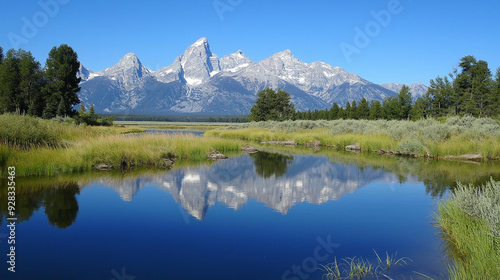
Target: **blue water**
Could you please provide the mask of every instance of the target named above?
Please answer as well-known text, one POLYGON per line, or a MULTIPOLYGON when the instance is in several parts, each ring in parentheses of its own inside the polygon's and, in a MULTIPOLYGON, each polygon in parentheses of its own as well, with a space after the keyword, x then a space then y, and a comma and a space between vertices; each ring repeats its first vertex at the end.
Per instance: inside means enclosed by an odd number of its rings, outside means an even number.
POLYGON ((188 134, 199 135, 203 135, 205 131, 195 130, 186 130, 178 129, 180 130, 164 129, 148 129, 147 128, 146 133, 156 133, 175 134, 188 134))
MULTIPOLYGON (((16 225, 16 273, 7 272, 7 238, 0 239, 0 279, 222 279, 321 279, 322 271, 315 269, 336 259, 358 256, 375 261, 374 249, 380 254, 387 252, 412 259, 408 266, 396 269, 390 274, 396 279, 410 278, 424 280, 411 271, 417 271, 438 279, 440 274, 447 274, 437 231, 431 223, 437 199, 427 193, 425 184, 409 175, 402 184, 399 177, 384 170, 344 163, 321 156, 281 156, 262 153, 235 157, 208 165, 180 168, 156 174, 129 178, 103 175, 88 183, 75 182, 74 186, 52 190, 30 191, 30 187, 22 187, 26 201, 21 207, 28 218, 16 225)), ((4 237, 7 232, 5 216, 3 211, 0 237, 4 237)))

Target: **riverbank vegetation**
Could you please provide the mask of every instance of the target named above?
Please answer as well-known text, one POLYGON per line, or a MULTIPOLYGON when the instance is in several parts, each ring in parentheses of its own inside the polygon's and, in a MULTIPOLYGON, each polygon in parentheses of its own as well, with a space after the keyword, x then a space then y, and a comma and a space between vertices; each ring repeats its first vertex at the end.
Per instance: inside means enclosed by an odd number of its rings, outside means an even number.
POLYGON ((497 162, 490 161, 482 163, 458 161, 446 161, 434 159, 428 159, 424 160, 410 157, 394 157, 388 156, 382 157, 374 153, 359 153, 348 151, 317 147, 289 146, 262 144, 254 144, 261 151, 291 157, 295 155, 306 155, 324 156, 329 158, 331 162, 357 166, 361 170, 369 169, 382 170, 395 175, 400 183, 404 183, 410 180, 415 179, 424 183, 427 193, 433 197, 441 197, 449 191, 455 189, 457 181, 467 182, 471 182, 479 185, 489 181, 492 178, 500 181, 500 169, 497 162))
POLYGON ((450 156, 458 157, 467 154, 480 154, 482 158, 491 160, 500 158, 500 125, 498 121, 488 118, 477 118, 467 116, 463 117, 451 117, 442 122, 432 119, 425 119, 414 122, 410 121, 364 120, 302 121, 289 121, 277 122, 273 121, 248 123, 217 130, 207 131, 205 135, 226 138, 261 141, 293 141, 299 144, 330 146, 341 148, 355 144, 362 150, 383 152, 396 154, 442 158, 450 156))
POLYGON ((454 263, 450 268, 450 279, 500 279, 500 182, 492 180, 481 186, 458 184, 451 198, 439 203, 436 219, 449 256, 454 263))
MULTIPOLYGON (((239 141, 208 137, 203 138, 190 135, 149 134, 140 136, 116 133, 116 127, 99 128, 86 126, 77 126, 71 123, 63 123, 26 116, 10 115, 0 115, 0 163, 1 167, 10 166, 16 166, 16 176, 46 175, 50 176, 65 173, 74 173, 92 170, 98 165, 102 165, 108 168, 127 168, 145 165, 151 165, 159 167, 170 167, 173 161, 198 161, 206 159, 206 153, 210 152, 212 148, 222 152, 241 151, 241 145, 239 141)), ((6 168, 2 168, 3 173, 6 168)))

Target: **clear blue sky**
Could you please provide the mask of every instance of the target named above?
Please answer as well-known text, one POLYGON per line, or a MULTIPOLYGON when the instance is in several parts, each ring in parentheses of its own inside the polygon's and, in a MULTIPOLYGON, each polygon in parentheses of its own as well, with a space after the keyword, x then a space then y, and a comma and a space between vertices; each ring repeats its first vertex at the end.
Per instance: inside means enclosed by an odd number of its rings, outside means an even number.
POLYGON ((296 58, 306 62, 321 61, 343 68, 375 83, 399 82, 407 84, 417 82, 429 83, 429 79, 444 75, 457 65, 460 58, 466 55, 473 55, 488 62, 493 74, 500 65, 499 1, 483 1, 355 0, 297 1, 231 0, 137 1, 95 0, 79 1, 73 0, 40 0, 41 4, 67 2, 45 12, 38 1, 0 1, 0 45, 6 50, 16 46, 12 44, 8 34, 23 37, 17 47, 31 51, 38 60, 44 64, 49 50, 54 46, 65 43, 73 47, 84 65, 95 72, 113 65, 128 52, 136 53, 145 66, 153 70, 169 65, 190 45, 201 37, 207 37, 213 52, 220 57, 241 50, 254 61, 259 61, 286 49, 290 49, 296 58), (375 19, 371 12, 378 12, 386 9, 391 15, 390 20, 374 24, 375 19), (355 40, 355 27, 365 31, 368 26, 370 42, 355 40), (342 44, 356 47, 358 52, 346 57, 341 48, 342 44), (36 27, 36 31, 27 28, 23 17, 36 27), (388 4, 400 4, 389 11, 388 4), (219 13, 214 7, 214 2, 220 8, 219 13))

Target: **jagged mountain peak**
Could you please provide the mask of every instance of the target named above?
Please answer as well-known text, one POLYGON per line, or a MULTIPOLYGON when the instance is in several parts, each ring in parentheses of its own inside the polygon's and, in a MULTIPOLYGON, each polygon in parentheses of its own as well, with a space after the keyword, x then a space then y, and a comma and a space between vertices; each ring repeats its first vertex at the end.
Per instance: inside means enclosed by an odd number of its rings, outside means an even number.
POLYGON ((80 62, 79 70, 77 73, 77 77, 80 78, 81 78, 81 81, 79 82, 84 82, 88 80, 93 76, 94 72, 87 68, 82 64, 80 62))
POLYGON ((192 46, 199 46, 203 45, 208 44, 208 39, 206 37, 202 37, 196 41, 192 46))
POLYGON ((219 62, 221 70, 225 70, 230 72, 234 72, 238 71, 247 67, 252 63, 251 59, 244 54, 241 50, 238 50, 238 51, 227 56, 222 57, 219 62))
POLYGON ((180 63, 182 67, 183 78, 189 86, 198 86, 208 81, 210 77, 216 74, 221 70, 218 57, 211 52, 207 38, 202 37, 189 47, 185 51, 180 60, 180 63))
POLYGON ((395 94, 391 90, 385 89, 339 67, 335 67, 323 62, 306 63, 296 58, 289 49, 277 53, 259 62, 254 62, 240 50, 220 58, 211 51, 207 37, 202 37, 189 46, 182 55, 178 56, 171 65, 152 72, 145 67, 134 53, 128 53, 115 65, 95 74, 82 66, 79 74, 82 78, 80 97, 86 102, 93 102, 98 112, 117 112, 157 114, 170 113, 247 114, 260 90, 270 87, 274 89, 281 88, 289 92, 297 109, 301 110, 314 109, 323 109, 331 105, 333 101, 343 105, 347 101, 358 100, 362 98, 382 100, 386 96, 395 94))

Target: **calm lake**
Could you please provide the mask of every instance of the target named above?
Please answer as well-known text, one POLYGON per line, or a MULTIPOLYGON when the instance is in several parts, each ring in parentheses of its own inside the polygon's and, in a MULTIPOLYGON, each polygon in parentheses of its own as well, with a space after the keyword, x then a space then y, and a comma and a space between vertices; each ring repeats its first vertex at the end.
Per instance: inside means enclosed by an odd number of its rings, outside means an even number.
POLYGON ((330 150, 317 152, 296 148, 238 155, 223 161, 199 164, 180 164, 170 171, 103 172, 66 177, 17 179, 16 272, 7 272, 7 196, 6 183, 1 183, 0 279, 129 279, 322 279, 320 264, 329 264, 336 258, 361 257, 375 262, 374 250, 380 254, 387 253, 412 259, 407 266, 394 269, 390 274, 395 279, 426 279, 413 272, 420 272, 436 279, 446 279, 446 261, 437 229, 432 224, 437 201, 447 196, 455 180, 481 181, 500 177, 499 165, 422 160, 343 152, 330 150))

